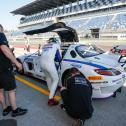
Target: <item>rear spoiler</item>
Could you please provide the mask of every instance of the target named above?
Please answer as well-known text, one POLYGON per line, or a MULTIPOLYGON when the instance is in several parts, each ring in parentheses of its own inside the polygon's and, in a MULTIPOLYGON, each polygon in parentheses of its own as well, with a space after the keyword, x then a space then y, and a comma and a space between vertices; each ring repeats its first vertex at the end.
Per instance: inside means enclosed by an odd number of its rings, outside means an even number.
POLYGON ((118 60, 118 63, 122 63, 121 67, 122 65, 122 67, 126 64, 126 60, 122 59, 126 57, 126 49, 119 49, 115 48, 119 46, 117 46, 112 49, 110 51, 115 54, 119 54, 120 56, 118 60))
POLYGON ((126 55, 121 55, 118 60, 118 63, 122 63, 121 67, 122 65, 122 67, 126 64, 126 60, 123 60, 124 57, 126 57, 126 55))

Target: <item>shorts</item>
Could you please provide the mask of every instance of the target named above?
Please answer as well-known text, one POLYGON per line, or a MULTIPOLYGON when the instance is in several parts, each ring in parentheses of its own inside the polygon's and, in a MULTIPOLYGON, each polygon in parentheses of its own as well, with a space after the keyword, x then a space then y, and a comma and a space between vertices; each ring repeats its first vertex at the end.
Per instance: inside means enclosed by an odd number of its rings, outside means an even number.
POLYGON ((8 70, 3 71, 5 72, 0 72, 0 89, 4 89, 6 91, 10 91, 16 89, 16 84, 14 74, 12 70, 8 69, 8 70))

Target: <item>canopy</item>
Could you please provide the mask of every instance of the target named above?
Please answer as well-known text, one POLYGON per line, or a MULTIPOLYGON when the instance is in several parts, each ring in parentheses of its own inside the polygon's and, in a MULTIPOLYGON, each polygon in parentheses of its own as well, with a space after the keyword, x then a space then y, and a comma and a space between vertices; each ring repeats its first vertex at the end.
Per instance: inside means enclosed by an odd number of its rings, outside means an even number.
POLYGON ((25 15, 25 16, 34 14, 40 12, 50 9, 51 9, 61 6, 71 3, 78 1, 76 0, 35 0, 35 1, 30 3, 15 10, 10 13, 16 14, 25 15))

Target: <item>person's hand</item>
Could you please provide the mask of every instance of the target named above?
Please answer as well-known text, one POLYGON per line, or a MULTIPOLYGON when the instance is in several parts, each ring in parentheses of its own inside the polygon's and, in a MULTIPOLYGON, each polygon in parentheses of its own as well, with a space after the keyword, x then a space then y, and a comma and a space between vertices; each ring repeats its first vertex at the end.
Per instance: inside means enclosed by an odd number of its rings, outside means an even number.
POLYGON ((63 86, 64 87, 61 87, 60 91, 62 91, 66 89, 67 89, 67 88, 63 86))
POLYGON ((16 64, 15 64, 19 72, 20 71, 22 70, 22 64, 17 61, 16 64))

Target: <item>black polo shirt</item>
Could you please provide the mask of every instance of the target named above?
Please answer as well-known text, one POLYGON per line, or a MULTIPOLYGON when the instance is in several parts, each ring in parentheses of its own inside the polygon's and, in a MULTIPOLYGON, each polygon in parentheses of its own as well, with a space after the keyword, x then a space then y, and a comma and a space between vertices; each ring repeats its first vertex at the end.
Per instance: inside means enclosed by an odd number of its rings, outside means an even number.
MULTIPOLYGON (((5 56, 1 50, 0 51, 0 71, 4 71, 10 68, 12 68, 12 64, 10 60, 5 56)), ((5 45, 9 47, 7 39, 5 35, 5 34, 0 32, 0 46, 3 45, 5 45)))
POLYGON ((67 79, 67 90, 63 90, 61 93, 62 99, 63 97, 63 102, 65 102, 64 104, 67 112, 69 115, 75 118, 79 118, 83 119, 83 118, 87 119, 85 118, 90 118, 93 112, 92 99, 91 100, 92 94, 92 87, 90 82, 82 75, 76 75, 67 79))

